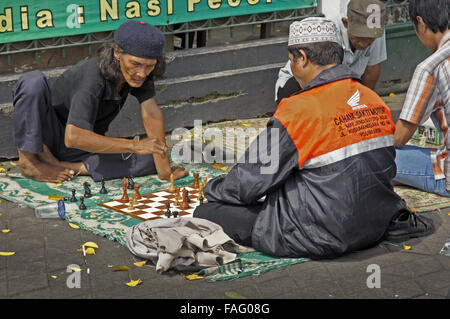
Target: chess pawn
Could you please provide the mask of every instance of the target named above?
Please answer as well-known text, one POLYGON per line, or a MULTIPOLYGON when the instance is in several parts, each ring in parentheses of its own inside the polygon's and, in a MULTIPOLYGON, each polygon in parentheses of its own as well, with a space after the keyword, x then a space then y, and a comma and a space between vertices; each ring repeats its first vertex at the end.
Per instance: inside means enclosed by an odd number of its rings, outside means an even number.
POLYGON ((198 188, 199 186, 199 173, 195 173, 193 174, 194 178, 194 181, 193 188, 198 188))
POLYGON ((87 208, 84 203, 84 197, 82 196, 80 196, 80 204, 79 209, 81 210, 85 210, 87 208))
POLYGON ((175 200, 178 201, 181 199, 180 190, 179 188, 176 188, 175 193, 175 200))
POLYGON ((136 200, 140 200, 142 197, 139 191, 140 187, 139 185, 135 185, 134 188, 135 191, 134 192, 136 195, 136 200))
POLYGON ((135 199, 134 201, 134 196, 129 199, 129 204, 128 209, 130 210, 134 209, 135 199))
POLYGON ((70 198, 70 202, 76 202, 77 200, 76 195, 75 197, 76 190, 74 189, 72 189, 72 197, 70 198))
POLYGON ((170 174, 170 183, 171 183, 169 188, 168 191, 168 192, 172 193, 175 192, 176 189, 174 185, 174 178, 173 174, 170 174))
POLYGON ((102 186, 100 190, 100 194, 107 194, 108 192, 105 187, 105 183, 104 178, 102 178, 101 183, 102 186))

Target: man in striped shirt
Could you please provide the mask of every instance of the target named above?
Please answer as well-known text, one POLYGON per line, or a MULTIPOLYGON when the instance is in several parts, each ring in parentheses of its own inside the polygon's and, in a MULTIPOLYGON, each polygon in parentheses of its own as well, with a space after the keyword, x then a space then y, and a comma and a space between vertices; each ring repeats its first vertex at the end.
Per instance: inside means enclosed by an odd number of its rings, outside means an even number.
POLYGON ((448 156, 448 151, 450 144, 448 133, 448 124, 450 120, 450 33, 448 29, 450 0, 411 0, 409 6, 410 15, 417 35, 421 41, 433 54, 419 65, 416 69, 406 96, 403 108, 396 126, 394 141, 397 151, 396 161, 397 167, 397 174, 394 181, 421 189, 428 192, 450 197, 450 160, 448 156), (439 149, 429 149, 406 145, 418 127, 429 119, 430 117, 444 141, 444 146, 439 149))

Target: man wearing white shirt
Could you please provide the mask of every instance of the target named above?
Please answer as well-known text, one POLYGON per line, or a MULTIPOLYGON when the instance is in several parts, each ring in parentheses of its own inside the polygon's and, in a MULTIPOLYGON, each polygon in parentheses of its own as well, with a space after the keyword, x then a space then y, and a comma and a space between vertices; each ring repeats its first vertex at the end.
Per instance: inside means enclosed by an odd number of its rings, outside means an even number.
MULTIPOLYGON (((384 28, 386 23, 386 9, 385 4, 377 0, 349 0, 347 7, 347 14, 343 14, 343 18, 336 17, 331 19, 338 27, 341 43, 344 49, 344 59, 342 64, 349 66, 351 70, 361 77, 361 83, 372 89, 374 89, 379 78, 381 69, 380 64, 387 59, 386 41, 384 28), (379 15, 378 20, 376 15, 378 11, 379 15)), ((290 61, 279 71, 278 79, 275 88, 275 99, 278 105, 282 98, 288 97, 301 90, 301 88, 293 76, 290 66, 290 61)))

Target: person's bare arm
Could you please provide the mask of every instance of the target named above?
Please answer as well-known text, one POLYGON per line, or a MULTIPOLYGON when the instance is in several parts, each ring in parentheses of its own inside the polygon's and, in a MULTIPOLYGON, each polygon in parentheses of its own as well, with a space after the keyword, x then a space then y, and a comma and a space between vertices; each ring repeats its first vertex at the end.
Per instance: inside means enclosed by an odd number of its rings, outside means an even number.
POLYGON ((361 78, 361 83, 373 90, 375 89, 377 83, 381 73, 381 68, 380 64, 378 64, 371 66, 367 66, 361 78))
MULTIPOLYGON (((156 102, 154 98, 153 98, 141 103, 141 115, 148 138, 157 138, 157 139, 165 142, 165 137, 164 120, 162 112, 156 102)), ((154 154, 154 160, 158 175, 158 178, 165 180, 169 179, 172 172, 175 180, 188 175, 189 173, 182 168, 178 167, 170 167, 169 154, 167 153, 163 155, 154 154)))
POLYGON ((410 139, 411 138, 418 127, 419 126, 401 119, 397 121, 396 126, 396 130, 394 136, 394 143, 395 147, 400 148, 402 148, 410 139))
POLYGON ((75 148, 94 153, 125 153, 148 154, 160 154, 162 155, 167 153, 167 148, 163 142, 154 138, 150 138, 138 141, 120 138, 107 137, 85 129, 70 124, 66 126, 65 135, 65 145, 69 148, 75 148))

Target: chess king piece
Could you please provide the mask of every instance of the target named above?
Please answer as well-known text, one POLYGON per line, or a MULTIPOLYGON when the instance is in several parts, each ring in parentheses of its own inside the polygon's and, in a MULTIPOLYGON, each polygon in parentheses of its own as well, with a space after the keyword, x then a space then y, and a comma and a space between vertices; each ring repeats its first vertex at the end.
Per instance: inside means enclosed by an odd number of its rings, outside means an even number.
POLYGON ((81 210, 85 210, 87 208, 84 203, 84 197, 82 196, 80 196, 80 202, 79 209, 81 210))
POLYGON ((129 197, 127 191, 127 187, 128 183, 126 178, 124 176, 122 184, 123 186, 123 195, 120 201, 125 202, 125 203, 129 201, 129 197))
POLYGON ((92 197, 91 191, 90 188, 90 184, 88 182, 84 182, 83 184, 84 188, 84 198, 88 198, 92 197))
POLYGON ((74 189, 72 189, 72 197, 70 198, 70 202, 76 202, 77 200, 76 195, 75 197, 76 190, 74 189))
POLYGON ((100 194, 107 194, 108 192, 106 188, 105 187, 105 183, 104 178, 102 178, 101 183, 102 186, 100 190, 100 194))
POLYGON ((184 210, 189 208, 189 205, 187 201, 187 190, 183 188, 183 198, 182 202, 180 206, 180 209, 184 210))
POLYGON ((172 216, 173 214, 173 217, 177 218, 178 216, 178 211, 173 211, 172 216))
POLYGON ((174 185, 174 177, 172 173, 170 175, 170 183, 171 183, 169 188, 168 191, 168 192, 173 193, 174 193, 176 189, 174 185))

